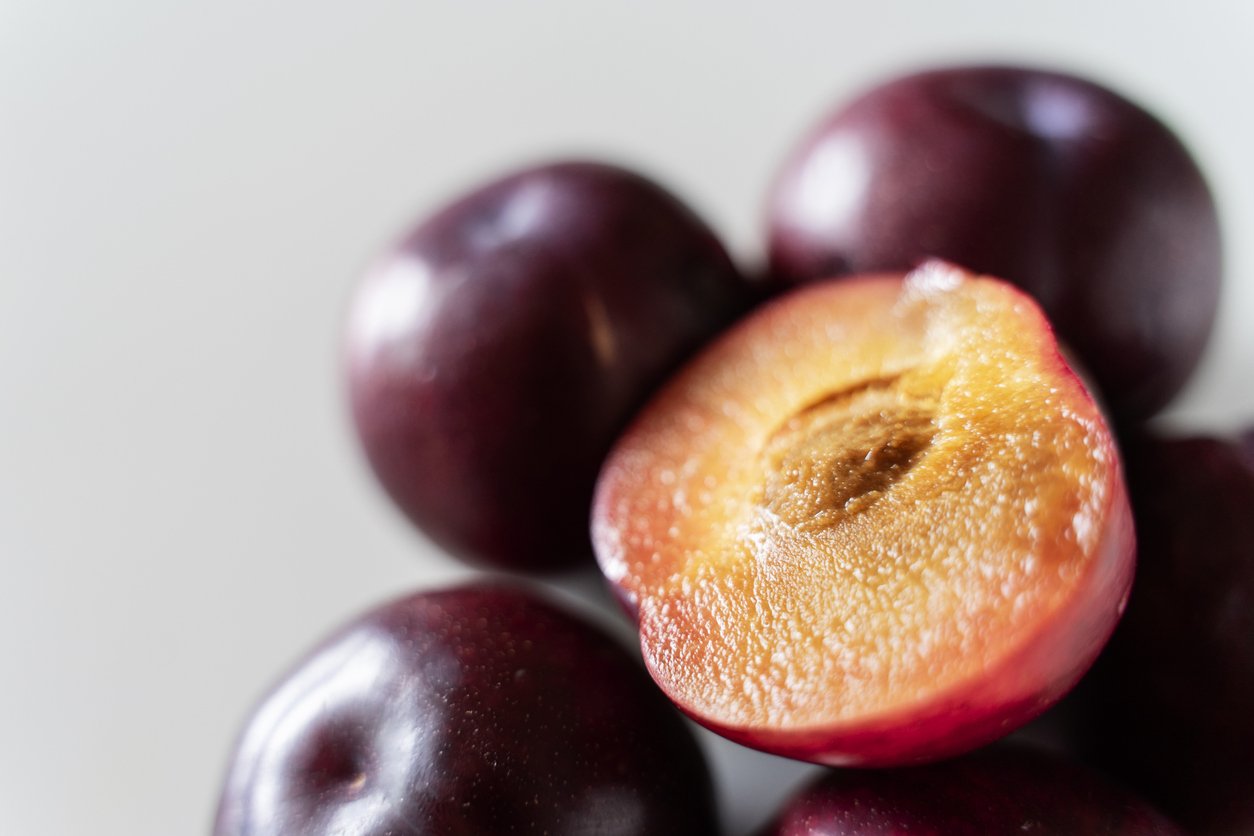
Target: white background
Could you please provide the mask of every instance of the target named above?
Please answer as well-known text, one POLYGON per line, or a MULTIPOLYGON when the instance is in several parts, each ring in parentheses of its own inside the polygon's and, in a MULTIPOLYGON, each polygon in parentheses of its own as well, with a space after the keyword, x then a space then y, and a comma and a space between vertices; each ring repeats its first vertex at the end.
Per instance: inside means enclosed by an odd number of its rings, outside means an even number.
MULTIPOLYGON (((1208 169, 1226 221, 1229 272, 1219 327, 1204 369, 1169 416, 1176 427, 1226 429, 1254 419, 1254 249, 1248 231, 1254 228, 1254 4, 1087 0, 816 3, 326 2, 116 0, 0 0, 0 740, 0 833, 172 836, 207 832, 229 746, 255 697, 309 644, 354 613, 390 595, 468 575, 406 526, 369 480, 348 429, 337 371, 337 337, 347 290, 362 264, 401 229, 459 189, 528 161, 576 153, 641 166, 687 198, 749 263, 760 253, 762 194, 782 153, 824 109, 872 79, 942 60, 1039 61, 1094 75, 1148 105, 1180 129, 1208 169)), ((717 745, 717 768, 739 833, 761 818, 798 769, 717 745)))

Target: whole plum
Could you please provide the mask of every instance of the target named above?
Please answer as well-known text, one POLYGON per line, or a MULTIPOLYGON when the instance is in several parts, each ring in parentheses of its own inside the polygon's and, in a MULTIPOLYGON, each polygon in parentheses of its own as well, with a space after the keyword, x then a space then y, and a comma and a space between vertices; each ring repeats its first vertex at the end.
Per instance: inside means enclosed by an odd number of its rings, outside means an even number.
POLYGON ((1199 835, 1254 832, 1254 711, 1254 491, 1254 454, 1237 442, 1207 437, 1170 438, 1140 436, 1124 445, 1139 546, 1137 574, 1124 618, 1094 668, 1063 706, 1060 714, 1076 748, 1100 766, 1123 779, 1199 835))
POLYGON ((786 285, 835 275, 910 269, 925 257, 938 257, 1018 284, 1037 299, 1060 334, 1092 372, 1116 418, 1129 422, 1154 414, 1182 387, 1200 359, 1216 314, 1222 261, 1217 211, 1205 179, 1187 149, 1164 123, 1112 90, 1074 76, 1028 68, 972 66, 922 72, 879 85, 823 120, 785 162, 768 201, 769 250, 773 279, 786 285))
POLYGON ((347 330, 347 370, 353 418, 367 457, 389 495, 418 526, 454 555, 508 569, 552 569, 590 558, 587 523, 593 485, 605 453, 629 417, 666 373, 747 307, 751 291, 708 226, 678 200, 648 179, 618 168, 592 163, 563 163, 528 169, 478 189, 439 212, 406 236, 370 269, 353 297, 347 330))
POLYGON ((623 649, 585 622, 518 588, 480 584, 446 591, 412 595, 368 613, 341 630, 299 665, 261 704, 240 739, 221 798, 214 836, 494 836, 498 834, 714 834, 717 830, 710 778, 697 745, 677 714, 623 649))
POLYGON ((823 775, 793 798, 760 836, 979 836, 1023 833, 1054 836, 1181 836, 1183 832, 1154 808, 1088 769, 1051 755, 1023 747, 997 746, 958 759, 925 766, 885 771, 835 771, 823 775))

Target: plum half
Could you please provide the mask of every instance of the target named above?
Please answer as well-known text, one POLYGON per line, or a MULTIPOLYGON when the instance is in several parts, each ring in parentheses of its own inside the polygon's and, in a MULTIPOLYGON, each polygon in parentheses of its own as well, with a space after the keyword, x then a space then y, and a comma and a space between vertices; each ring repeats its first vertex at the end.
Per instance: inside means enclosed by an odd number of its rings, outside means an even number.
POLYGON ((781 755, 831 764, 895 765, 952 755, 1004 735, 1054 702, 1083 674, 1113 629, 1127 595, 1133 569, 1134 533, 1116 449, 1101 413, 1059 353, 1047 322, 1030 298, 1005 283, 969 275, 947 264, 930 263, 908 275, 876 275, 806 286, 758 310, 721 337, 669 382, 640 414, 613 451, 599 481, 591 527, 599 565, 639 624, 644 660, 661 688, 693 719, 736 741, 781 755))
POLYGON ((794 797, 759 836, 981 836, 1022 833, 1043 836, 1182 836, 1184 832, 1148 803, 1086 768, 1030 748, 998 746, 939 764, 888 771, 835 771, 818 778, 794 797))
POLYGON ((1199 361, 1216 317, 1222 262, 1218 214, 1207 183, 1188 150, 1162 121, 1113 91, 1071 75, 1026 68, 975 66, 921 72, 877 86, 823 120, 789 157, 775 180, 768 207, 770 263, 775 280, 785 285, 840 274, 909 269, 925 257, 940 257, 1005 279, 1027 290, 1042 306, 1061 336, 1092 372, 1115 417, 1132 422, 1155 413, 1182 387, 1199 361))
POLYGON ((711 781, 698 746, 683 721, 626 651, 598 629, 521 588, 484 583, 409 596, 363 615, 320 646, 262 702, 242 735, 224 786, 214 836, 494 836, 498 834, 612 833, 627 836, 714 834, 718 832, 711 781))
POLYGON ((751 293, 716 236, 692 211, 664 189, 638 174, 603 164, 571 162, 529 168, 476 189, 421 223, 370 268, 353 295, 347 328, 347 372, 353 419, 367 458, 386 491, 411 520, 449 552, 468 561, 514 570, 549 570, 591 560, 586 520, 596 475, 614 438, 664 375, 747 308, 751 293))

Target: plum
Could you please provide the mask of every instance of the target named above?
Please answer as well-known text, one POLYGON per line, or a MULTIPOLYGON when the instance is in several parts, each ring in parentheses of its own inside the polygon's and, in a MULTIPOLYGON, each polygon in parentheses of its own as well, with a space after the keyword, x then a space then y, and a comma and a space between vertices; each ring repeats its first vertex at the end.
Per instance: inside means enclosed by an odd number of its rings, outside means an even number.
POLYGON ((909 269, 924 257, 939 257, 1013 282, 1036 298, 1059 333, 1089 367, 1116 418, 1131 423, 1155 413, 1182 387, 1199 361, 1216 316, 1222 261, 1217 211, 1205 179, 1185 146, 1163 122, 1113 91, 1074 76, 1028 68, 969 65, 914 74, 877 86, 823 120, 786 160, 768 200, 769 254, 774 281, 786 285, 842 274, 909 269))
POLYGON ((1130 489, 1140 545, 1137 574, 1125 617, 1088 678, 1067 702, 1061 716, 1078 750, 1140 791, 1197 834, 1233 834, 1254 832, 1254 647, 1254 457, 1239 442, 1205 437, 1169 438, 1141 434, 1125 444, 1130 489))
POLYGON ((1019 746, 999 746, 974 753, 960 759, 926 766, 884 771, 830 771, 799 792, 759 836, 975 836, 1022 833, 1048 836, 1184 836, 1184 832, 1150 805, 1095 773, 1060 758, 1019 746))
POLYGON ((415 594, 369 612, 342 629, 300 664, 260 705, 240 739, 224 786, 214 836, 461 836, 570 833, 656 834, 713 834, 718 832, 710 778, 694 739, 679 716, 628 654, 601 631, 521 588, 483 582, 450 590, 415 594))
POLYGON ((673 196, 638 174, 606 165, 570 162, 529 168, 474 191, 419 225, 370 268, 354 295, 347 325, 347 372, 353 419, 368 460, 387 492, 415 523, 449 552, 469 560, 515 570, 549 570, 590 559, 586 520, 596 474, 617 433, 666 372, 747 308, 752 292, 709 227, 673 196))
POLYGON ((616 446, 602 472, 594 505, 593 538, 600 566, 638 622, 644 659, 659 686, 692 718, 728 738, 776 754, 828 764, 892 765, 958 754, 1008 733, 1060 698, 1091 664, 1116 623, 1132 579, 1133 525, 1113 437, 1092 399, 1060 354, 1045 318, 1028 297, 1008 284, 933 262, 908 275, 867 276, 806 286, 758 310, 710 345, 655 396, 616 446))

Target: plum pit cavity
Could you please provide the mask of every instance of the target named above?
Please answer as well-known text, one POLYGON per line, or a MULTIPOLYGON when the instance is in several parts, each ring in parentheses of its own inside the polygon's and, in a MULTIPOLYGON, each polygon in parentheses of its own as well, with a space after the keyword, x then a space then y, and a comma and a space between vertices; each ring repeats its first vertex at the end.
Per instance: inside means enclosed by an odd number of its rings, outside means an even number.
POLYGON ((936 401, 902 389, 902 374, 865 382, 830 393, 794 414, 773 431, 762 451, 764 478, 762 505, 783 521, 803 531, 823 531, 871 507, 912 470, 931 445, 935 432, 936 401))

